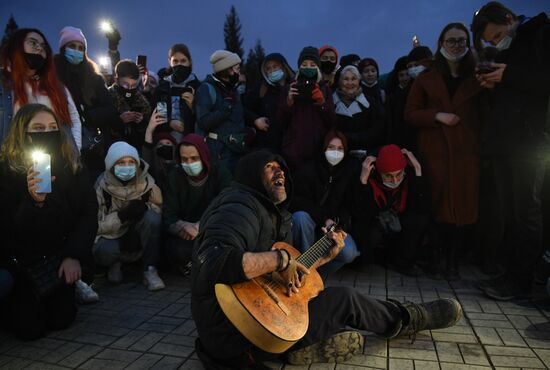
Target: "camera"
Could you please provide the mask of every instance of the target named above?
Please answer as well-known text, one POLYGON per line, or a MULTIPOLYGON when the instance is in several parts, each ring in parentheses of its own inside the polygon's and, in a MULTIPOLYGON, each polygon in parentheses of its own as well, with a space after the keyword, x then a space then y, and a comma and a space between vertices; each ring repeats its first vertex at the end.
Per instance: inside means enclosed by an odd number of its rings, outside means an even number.
POLYGON ((376 218, 377 221, 384 234, 394 234, 398 233, 402 231, 401 223, 397 214, 394 210, 390 208, 390 209, 381 210, 376 218))

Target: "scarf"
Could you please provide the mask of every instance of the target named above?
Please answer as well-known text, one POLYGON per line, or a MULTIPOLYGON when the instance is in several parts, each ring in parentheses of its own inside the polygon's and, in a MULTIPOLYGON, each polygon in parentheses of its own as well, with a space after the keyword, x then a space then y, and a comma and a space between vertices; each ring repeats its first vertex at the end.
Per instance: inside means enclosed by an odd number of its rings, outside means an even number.
POLYGON ((390 189, 386 187, 377 180, 375 179, 368 179, 369 182, 373 190, 373 198, 377 205, 380 209, 391 208, 399 214, 405 213, 406 207, 408 193, 408 183, 406 179, 403 182, 398 188, 394 189, 390 189), (388 204, 388 199, 387 195, 389 195, 391 200, 393 200, 392 204, 388 204))

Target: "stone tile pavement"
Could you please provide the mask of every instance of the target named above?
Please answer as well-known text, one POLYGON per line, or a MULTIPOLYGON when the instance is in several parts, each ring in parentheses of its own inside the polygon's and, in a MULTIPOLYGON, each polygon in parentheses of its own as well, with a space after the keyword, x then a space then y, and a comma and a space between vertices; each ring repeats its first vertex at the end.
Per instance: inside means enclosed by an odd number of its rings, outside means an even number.
MULTIPOLYGON (((375 267, 367 275, 345 269, 328 281, 330 285, 353 286, 380 299, 391 298, 419 302, 444 297, 458 297, 466 313, 458 325, 447 329, 420 333, 413 345, 408 338, 386 341, 366 332, 365 353, 345 363, 331 364, 314 364, 309 367, 285 366, 281 363, 274 362, 266 364, 274 369, 299 370, 303 369, 328 370, 373 369, 417 370, 550 369, 550 304, 542 300, 506 303, 496 302, 482 296, 473 286, 473 282, 480 277, 472 267, 463 269, 464 280, 454 283, 423 278, 410 278, 380 267, 375 267)), ((98 289, 101 299, 99 303, 80 307, 76 322, 67 330, 52 333, 43 339, 27 343, 20 342, 0 331, 0 369, 29 369, 48 370, 73 368, 93 370, 100 369, 203 369, 194 351, 195 327, 190 311, 190 280, 170 274, 164 278, 168 285, 165 290, 151 293, 129 276, 124 284, 117 286, 104 284, 98 289)))

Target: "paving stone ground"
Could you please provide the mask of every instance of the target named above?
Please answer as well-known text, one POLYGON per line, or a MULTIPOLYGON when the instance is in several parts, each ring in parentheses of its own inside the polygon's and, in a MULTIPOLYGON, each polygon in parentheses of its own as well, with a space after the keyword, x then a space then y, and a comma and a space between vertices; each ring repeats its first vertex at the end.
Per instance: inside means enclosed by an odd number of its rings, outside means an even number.
MULTIPOLYGON (((387 341, 365 332, 365 353, 344 363, 332 364, 315 364, 308 367, 291 366, 276 362, 266 364, 273 369, 304 369, 333 370, 366 369, 417 370, 550 369, 550 304, 543 300, 518 301, 501 303, 485 298, 474 286, 474 282, 482 277, 474 268, 462 268, 463 280, 455 283, 424 278, 410 278, 380 267, 375 267, 367 275, 345 269, 330 279, 328 285, 352 286, 380 299, 390 298, 420 302, 445 297, 457 297, 462 304, 465 315, 456 327, 420 333, 413 344, 408 338, 387 341)), ((168 274, 165 278, 167 289, 157 292, 149 292, 129 276, 126 283, 116 286, 105 284, 98 288, 101 299, 99 303, 80 307, 76 322, 68 329, 50 334, 45 338, 25 344, 0 331, 0 369, 33 369, 46 370, 74 368, 91 370, 108 369, 203 369, 194 351, 194 341, 197 334, 190 310, 190 279, 168 274)))

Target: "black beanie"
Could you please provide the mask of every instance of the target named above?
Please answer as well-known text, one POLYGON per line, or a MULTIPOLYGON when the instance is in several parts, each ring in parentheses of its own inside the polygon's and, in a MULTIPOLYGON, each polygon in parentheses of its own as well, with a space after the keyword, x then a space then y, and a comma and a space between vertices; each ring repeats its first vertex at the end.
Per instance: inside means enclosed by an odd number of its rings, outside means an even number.
POLYGON ((408 62, 417 62, 424 59, 430 59, 434 56, 433 55, 431 51, 428 47, 424 46, 420 46, 413 48, 408 55, 408 62))
POLYGON ((128 77, 134 79, 138 79, 139 77, 139 70, 137 65, 132 60, 126 59, 118 62, 115 67, 115 74, 116 74, 118 78, 128 77))
POLYGON ((306 60, 311 60, 315 62, 317 66, 320 66, 320 59, 319 52, 317 48, 312 46, 306 46, 308 47, 304 47, 300 53, 298 60, 298 68, 299 68, 303 61, 306 60))
POLYGON ((408 69, 407 68, 408 58, 407 56, 402 56, 395 62, 393 70, 397 72, 408 69))

